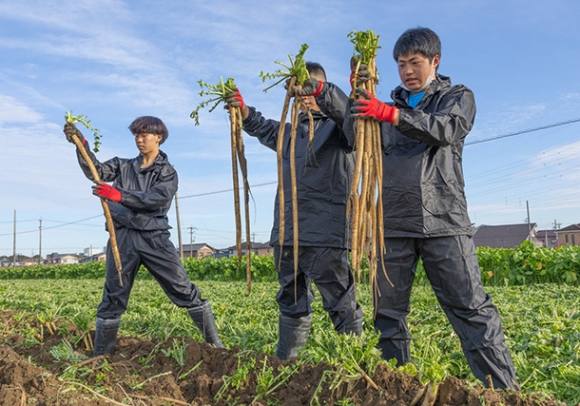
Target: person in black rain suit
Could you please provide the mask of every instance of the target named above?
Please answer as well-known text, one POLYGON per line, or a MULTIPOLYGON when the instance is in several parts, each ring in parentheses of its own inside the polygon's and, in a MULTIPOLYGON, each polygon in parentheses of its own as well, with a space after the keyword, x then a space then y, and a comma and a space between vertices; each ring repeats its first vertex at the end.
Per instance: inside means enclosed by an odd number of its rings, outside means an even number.
POLYGON ((355 90, 364 98, 353 101, 344 131, 354 136, 355 118, 380 120, 383 145, 383 209, 386 252, 382 258, 386 271, 394 286, 387 281, 382 271, 377 272, 378 293, 374 299, 376 308, 375 327, 380 333, 379 346, 385 359, 395 358, 400 366, 410 361, 410 336, 407 319, 410 308, 410 296, 418 260, 422 259, 425 271, 437 298, 459 338, 465 355, 474 375, 487 386, 492 382, 495 388, 519 389, 514 366, 505 339, 499 314, 491 298, 484 290, 474 244, 472 238, 474 230, 468 215, 462 166, 462 155, 465 138, 473 126, 476 110, 474 95, 470 89, 462 85, 451 85, 450 78, 437 73, 441 55, 440 38, 431 29, 419 27, 407 30, 399 38, 394 46, 393 57, 397 63, 401 84, 391 92, 392 103, 384 103, 360 88, 355 90))
MULTIPOLYGON (((279 308, 279 337, 276 356, 284 360, 297 355, 297 349, 306 343, 312 319, 311 303, 314 299, 313 281, 321 295, 324 308, 328 313, 337 332, 359 334, 362 330, 363 311, 356 301, 354 277, 349 265, 348 250, 348 225, 346 221, 346 204, 349 193, 354 163, 352 148, 341 129, 348 98, 336 85, 328 83, 324 94, 317 100, 310 95, 302 98, 305 108, 310 109, 314 122, 314 139, 309 147, 309 117, 302 111, 296 136, 296 170, 297 182, 299 255, 298 276, 294 275, 292 211, 290 168, 290 124, 285 122, 284 148, 283 152, 285 229, 283 246, 279 246, 279 195, 276 196, 274 222, 270 242, 274 249, 274 258, 280 289, 276 297, 279 308), (328 114, 322 114, 318 103, 326 103, 325 97, 334 102, 324 108, 328 114)), ((241 107, 244 131, 272 150, 276 150, 280 122, 265 118, 253 107, 246 106, 241 95, 239 91, 228 96, 228 106, 241 107)), ((316 77, 322 82, 326 81, 326 75, 322 65, 309 61, 306 66, 310 76, 316 77)))
MULTIPOLYGON (((153 276, 173 303, 187 310, 189 315, 202 333, 205 341, 217 347, 224 347, 220 341, 209 301, 202 299, 199 289, 189 280, 176 249, 170 240, 167 212, 178 187, 177 173, 159 147, 168 138, 168 131, 164 123, 156 117, 144 116, 134 120, 129 127, 140 154, 136 158, 124 159, 116 157, 102 163, 98 161, 81 132, 71 123, 64 124, 64 132, 68 141, 73 142, 71 136, 76 133, 96 168, 102 183, 93 186, 93 194, 101 198, 107 199, 114 224, 118 248, 121 255, 123 286, 121 286, 109 240, 107 245, 106 276, 103 296, 97 311, 94 355, 113 354, 121 316, 126 310, 131 290, 140 265, 144 266, 153 276), (105 182, 113 182, 111 186, 105 182)), ((90 170, 81 153, 77 151, 78 161, 86 177, 93 180, 90 170)))

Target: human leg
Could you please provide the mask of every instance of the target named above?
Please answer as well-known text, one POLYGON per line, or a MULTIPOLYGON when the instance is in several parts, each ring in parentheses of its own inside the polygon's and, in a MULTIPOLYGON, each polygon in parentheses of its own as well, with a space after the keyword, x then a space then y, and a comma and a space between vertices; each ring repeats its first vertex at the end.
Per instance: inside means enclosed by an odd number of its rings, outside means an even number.
POLYGON ((425 239, 421 253, 425 270, 438 300, 460 340, 463 351, 474 375, 489 387, 488 377, 490 375, 494 388, 504 388, 519 389, 512 359, 506 345, 500 316, 491 298, 484 290, 474 244, 470 236, 453 236, 425 239))
POLYGON ((187 309, 189 315, 202 333, 205 341, 219 348, 224 347, 219 338, 214 316, 209 301, 201 298, 201 294, 197 286, 190 281, 175 248, 169 239, 169 233, 165 230, 141 232, 142 240, 138 248, 144 265, 160 285, 171 301, 176 305, 187 309))
MULTIPOLYGON (((277 245, 274 249, 274 258, 280 289, 276 297, 280 312, 279 317, 279 335, 276 356, 281 359, 288 359, 296 355, 298 348, 303 347, 307 340, 312 319, 311 314, 312 310, 311 304, 314 299, 314 294, 308 277, 299 268, 297 277, 295 279, 294 268, 293 247, 285 247, 281 250, 277 245)), ((300 248, 300 256, 302 256, 304 248, 300 248)))
POLYGON ((376 278, 376 287, 373 287, 373 299, 375 311, 374 325, 376 331, 380 332, 378 346, 381 350, 383 359, 388 360, 395 358, 399 366, 410 362, 410 347, 411 335, 408 328, 407 316, 410 311, 410 296, 415 274, 415 270, 418 260, 418 253, 415 239, 407 238, 385 238, 386 251, 383 257, 383 261, 378 260, 378 267, 376 278))
POLYGON ((131 231, 125 228, 119 228, 116 232, 117 242, 121 256, 121 260, 123 267, 121 274, 123 279, 123 287, 119 283, 119 274, 114 259, 111 247, 109 242, 107 246, 107 256, 105 282, 102 300, 97 309, 96 329, 93 355, 113 354, 116 342, 117 333, 119 328, 121 315, 125 312, 130 294, 140 263, 138 255, 133 249, 131 231))
POLYGON ((346 249, 335 248, 305 247, 305 256, 300 258, 304 273, 310 277, 318 289, 322 297, 323 307, 328 313, 337 333, 352 333, 360 336, 362 330, 363 311, 356 301, 356 295, 354 277, 349 265, 348 253, 346 249))

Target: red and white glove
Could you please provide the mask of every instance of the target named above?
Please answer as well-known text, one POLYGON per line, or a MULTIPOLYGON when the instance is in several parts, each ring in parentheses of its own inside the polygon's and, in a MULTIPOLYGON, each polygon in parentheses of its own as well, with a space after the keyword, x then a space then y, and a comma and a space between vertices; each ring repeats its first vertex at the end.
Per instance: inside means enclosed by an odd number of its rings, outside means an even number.
POLYGON ((100 184, 92 186, 93 192, 94 195, 103 198, 119 203, 122 201, 122 196, 121 192, 117 189, 105 183, 100 183, 100 184))
POLYGON ((245 104, 242 96, 238 88, 237 89, 236 87, 235 92, 229 93, 226 97, 226 104, 228 108, 231 107, 236 107, 242 109, 244 108, 245 104))
POLYGON ((364 97, 356 100, 352 103, 351 112, 352 116, 359 118, 374 118, 380 121, 393 124, 395 119, 395 114, 398 109, 383 102, 382 102, 361 88, 358 88, 355 93, 364 97))

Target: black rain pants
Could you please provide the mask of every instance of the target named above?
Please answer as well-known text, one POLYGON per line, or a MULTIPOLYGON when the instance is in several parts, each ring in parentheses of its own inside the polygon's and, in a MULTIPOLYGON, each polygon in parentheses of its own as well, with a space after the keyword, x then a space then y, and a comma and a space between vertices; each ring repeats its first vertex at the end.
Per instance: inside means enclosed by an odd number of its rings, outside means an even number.
POLYGON ((276 297, 280 313, 293 318, 300 318, 312 313, 311 305, 315 296, 311 281, 315 284, 321 295, 324 309, 329 315, 337 332, 343 332, 356 321, 362 322, 363 315, 362 308, 357 304, 354 277, 350 268, 347 249, 338 248, 318 247, 299 247, 299 259, 298 274, 296 280, 296 298, 295 293, 295 284, 293 247, 283 246, 282 255, 280 262, 280 246, 274 246, 274 259, 280 285, 280 289, 276 297))
POLYGON ((501 322, 497 309, 483 287, 474 244, 470 236, 451 236, 445 237, 417 239, 411 238, 385 238, 386 250, 384 261, 387 274, 394 287, 388 283, 380 267, 377 273, 377 283, 381 296, 375 293, 374 300, 376 310, 375 329, 380 332, 379 347, 382 351, 384 359, 396 358, 400 366, 410 361, 410 343, 411 337, 408 327, 407 316, 410 311, 410 296, 419 257, 423 260, 424 269, 439 303, 444 311, 461 342, 462 348, 473 374, 487 386, 489 385, 486 377, 490 374, 495 388, 506 388, 519 389, 511 356, 506 346, 501 322))
POLYGON ((169 239, 170 233, 166 230, 147 231, 130 229, 125 227, 117 227, 116 232, 116 238, 123 268, 122 270, 123 286, 120 286, 118 273, 109 240, 107 247, 106 278, 102 300, 97 310, 97 317, 104 319, 112 319, 119 318, 126 310, 131 290, 140 265, 144 266, 152 275, 172 302, 179 307, 186 308, 194 308, 203 304, 200 292, 196 285, 192 284, 187 275, 176 249, 169 239))

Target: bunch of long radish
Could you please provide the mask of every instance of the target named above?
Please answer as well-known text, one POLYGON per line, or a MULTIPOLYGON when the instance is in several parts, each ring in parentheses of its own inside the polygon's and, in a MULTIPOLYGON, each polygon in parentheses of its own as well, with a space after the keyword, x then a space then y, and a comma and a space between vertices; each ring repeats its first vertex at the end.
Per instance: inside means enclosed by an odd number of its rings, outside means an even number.
MULTIPOLYGON (((247 177, 247 162, 245 156, 242 132, 242 118, 240 108, 230 107, 228 111, 230 120, 231 148, 232 169, 234 196, 235 221, 236 227, 236 247, 238 258, 238 266, 242 261, 242 229, 239 178, 239 174, 238 167, 242 174, 244 197, 245 220, 246 230, 246 267, 247 289, 249 294, 251 291, 251 255, 249 203, 250 197, 250 189, 247 177)), ((197 81, 202 89, 199 93, 200 96, 210 96, 210 99, 202 101, 190 115, 191 118, 195 120, 195 124, 199 126, 199 111, 204 107, 214 102, 209 111, 213 111, 220 103, 225 102, 226 96, 236 91, 236 86, 233 78, 228 78, 225 82, 220 77, 220 82, 216 85, 211 85, 201 80, 197 81)))
MULTIPOLYGON (((107 229, 110 237, 109 240, 115 263, 118 273, 120 286, 123 286, 122 273, 122 265, 116 239, 116 234, 112 218, 108 204, 104 198, 100 198, 101 203, 105 216, 107 229)), ((94 128, 90 123, 90 120, 84 115, 73 116, 71 111, 65 113, 65 120, 69 123, 75 124, 79 122, 94 133, 94 151, 97 152, 100 144, 100 140, 101 136, 98 129, 94 128)), ((80 140, 76 135, 71 136, 73 141, 83 157, 91 172, 93 178, 93 182, 97 184, 101 183, 101 180, 97 170, 85 149, 80 140)))
MULTIPOLYGON (((365 254, 369 265, 371 287, 375 288, 378 260, 382 258, 385 251, 382 194, 382 149, 380 125, 376 119, 357 119, 355 125, 356 138, 354 150, 356 154, 355 166, 347 208, 347 214, 350 220, 351 236, 351 254, 352 268, 356 270, 360 280, 361 264, 362 259, 365 254)), ((354 68, 354 88, 363 87, 369 94, 376 95, 376 85, 378 81, 376 66, 376 53, 379 48, 378 41, 379 37, 370 30, 364 32, 354 31, 349 34, 349 38, 354 45, 354 55, 358 63, 354 68), (360 84, 356 83, 358 69, 362 63, 368 66, 370 74, 370 80, 360 84)), ((382 268, 386 278, 390 282, 384 266, 382 268)))
MULTIPOLYGON (((266 91, 285 81, 287 91, 285 96, 277 139, 278 198, 279 204, 279 231, 280 261, 285 239, 285 203, 283 164, 283 156, 286 118, 290 109, 290 100, 294 94, 293 87, 301 87, 310 76, 307 69, 304 54, 308 48, 308 44, 303 44, 295 58, 288 54, 290 65, 275 60, 275 63, 285 68, 276 70, 273 74, 261 72, 260 75, 263 81, 270 79, 278 79, 275 83, 263 90, 266 91)), ((290 167, 292 212, 294 273, 296 277, 298 271, 299 243, 298 204, 297 198, 296 155, 296 136, 299 120, 299 115, 302 104, 301 98, 296 96, 292 105, 290 115, 291 120, 290 143, 290 167)), ((303 108, 309 118, 309 139, 311 143, 314 136, 313 118, 308 108, 303 108)), ((296 299, 296 278, 295 279, 295 301, 296 299)))

